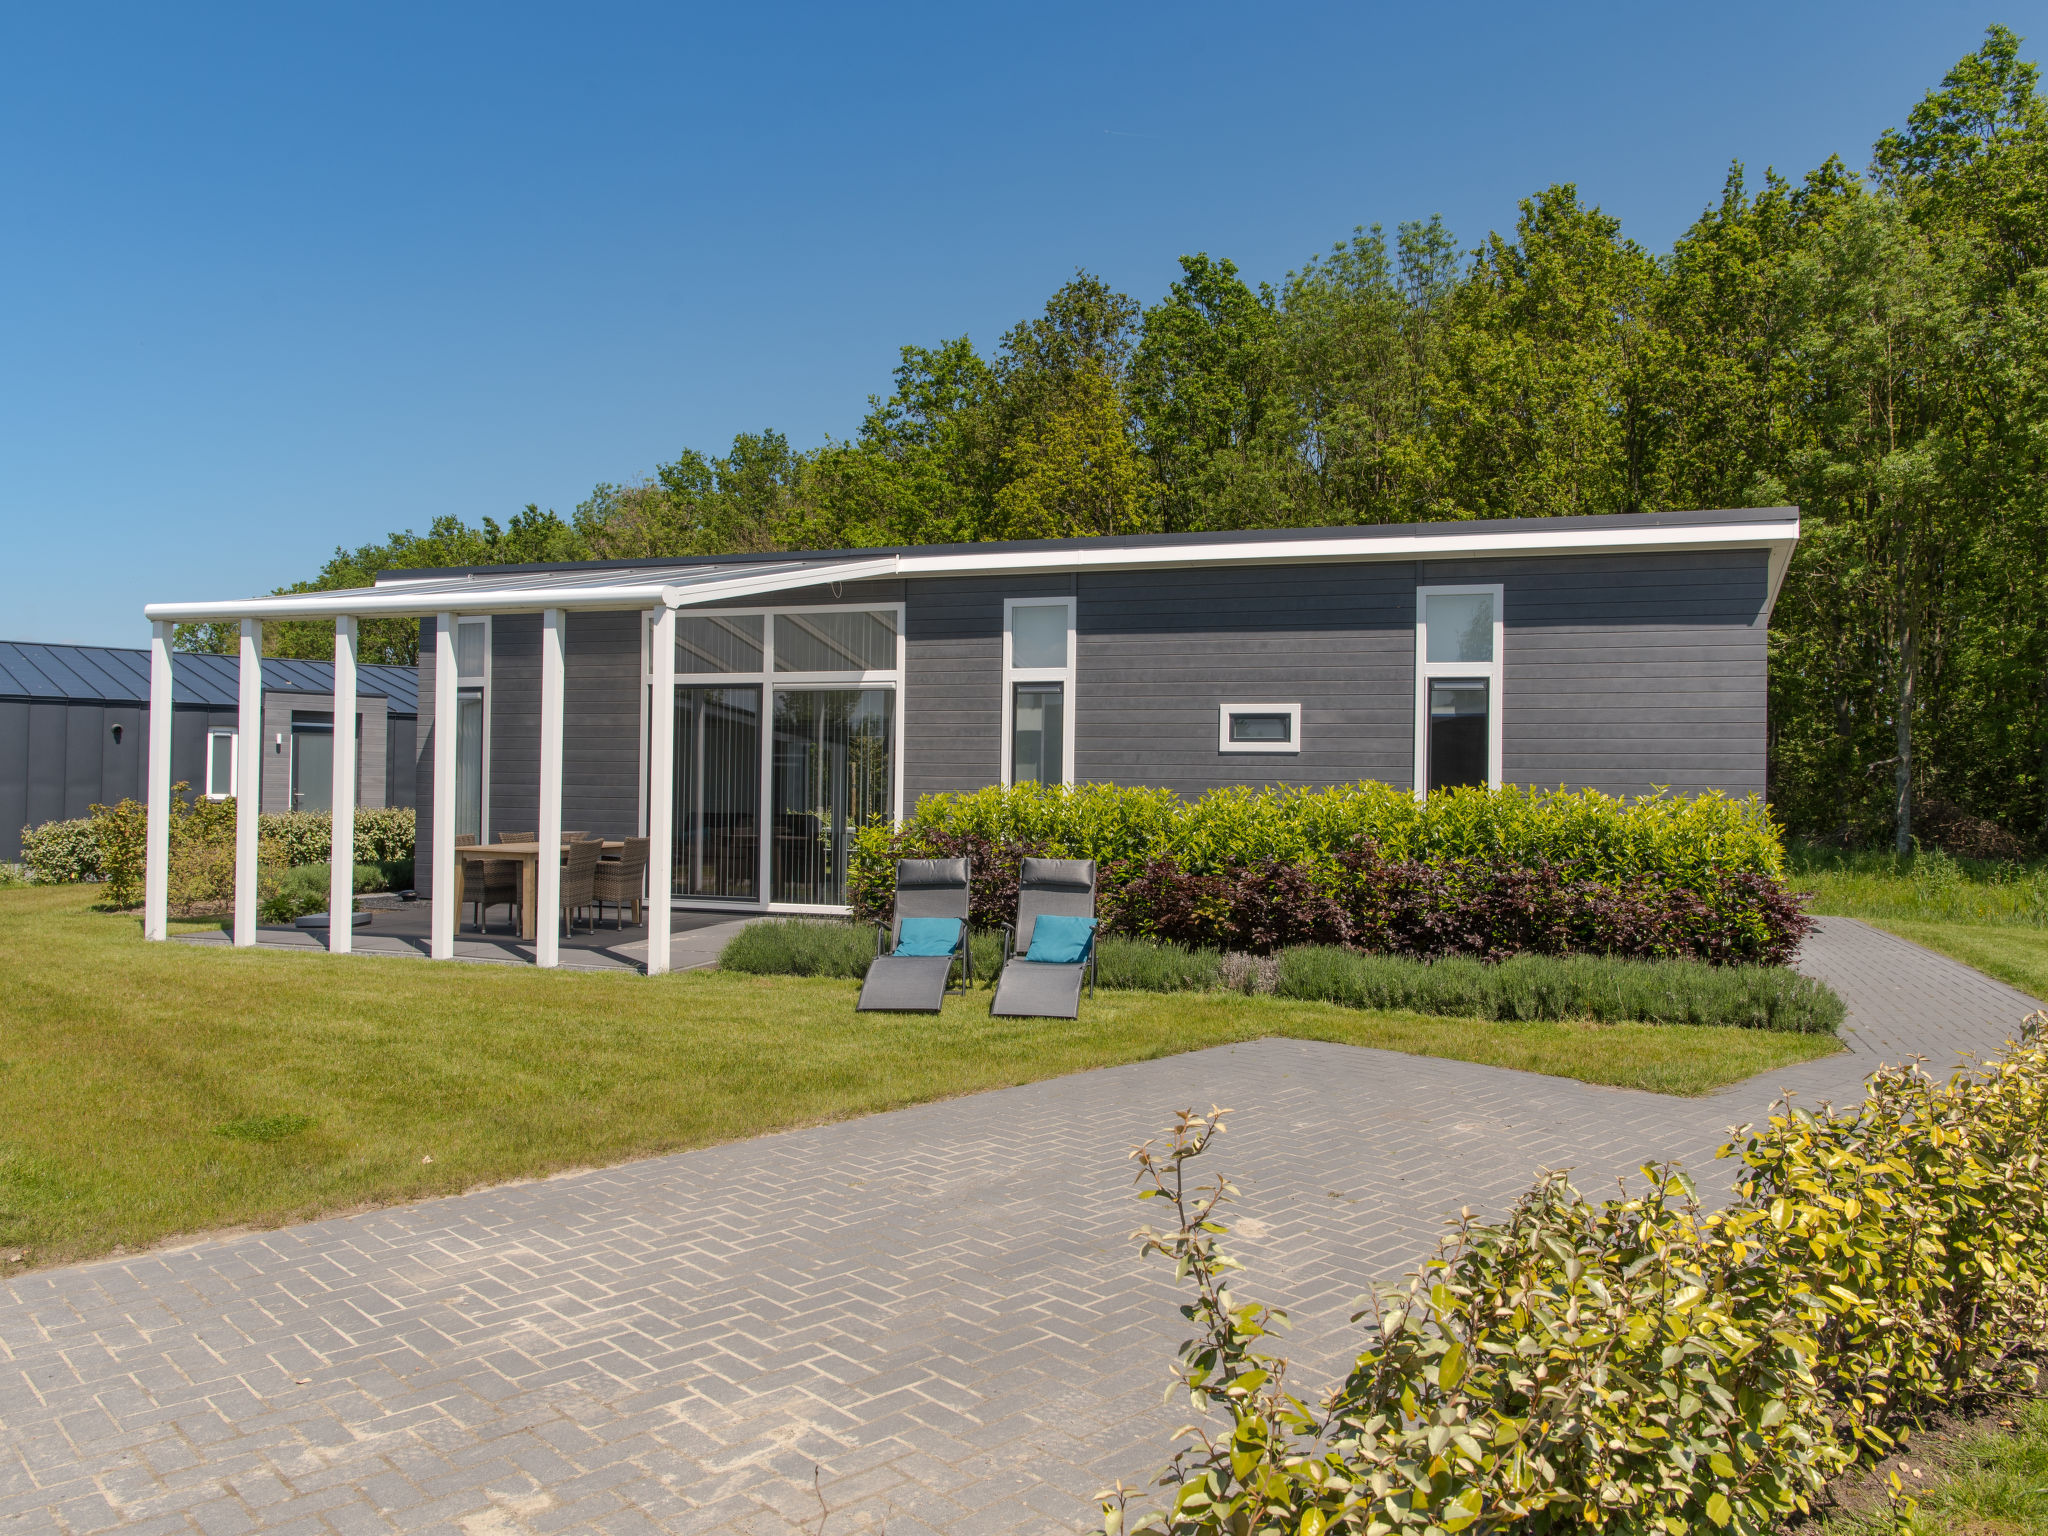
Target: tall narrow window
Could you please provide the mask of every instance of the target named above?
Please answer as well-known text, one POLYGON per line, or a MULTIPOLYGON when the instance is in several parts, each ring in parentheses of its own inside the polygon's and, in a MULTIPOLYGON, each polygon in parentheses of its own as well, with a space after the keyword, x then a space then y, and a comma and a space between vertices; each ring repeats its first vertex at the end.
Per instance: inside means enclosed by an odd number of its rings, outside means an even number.
POLYGON ((754 901, 758 895, 761 710, 761 686, 682 686, 675 690, 675 793, 673 893, 680 896, 754 901))
POLYGON ((1418 799, 1436 791, 1462 787, 1497 787, 1502 781, 1503 588, 1498 585, 1423 587, 1417 590, 1415 788, 1418 799))
POLYGON ((457 682, 456 821, 458 834, 474 835, 480 842, 486 839, 488 812, 488 777, 490 620, 483 618, 457 620, 455 636, 457 682))
POLYGON ((237 732, 233 730, 215 729, 208 732, 207 797, 218 800, 232 797, 236 794, 235 779, 237 732))
POLYGON ((1064 783, 1064 683, 1018 683, 1013 685, 1012 782, 1064 783))
POLYGON ((1063 597, 1047 599, 1012 599, 1005 602, 1004 657, 1004 783, 1069 783, 1073 777, 1076 652, 1075 621, 1076 599, 1063 597))

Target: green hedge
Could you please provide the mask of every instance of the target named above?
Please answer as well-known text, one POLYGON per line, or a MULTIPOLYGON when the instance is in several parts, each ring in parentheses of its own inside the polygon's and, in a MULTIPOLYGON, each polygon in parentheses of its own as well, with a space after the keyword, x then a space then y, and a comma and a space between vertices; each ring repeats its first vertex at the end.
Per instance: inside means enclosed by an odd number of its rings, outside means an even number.
POLYGON ((1094 858, 1110 884, 1152 859, 1170 858, 1187 871, 1206 875, 1272 858, 1316 872, 1332 870, 1336 856, 1369 840, 1386 860, 1556 868, 1570 879, 1626 885, 1646 878, 1705 892, 1717 877, 1746 872, 1782 880, 1784 856, 1780 832, 1760 798, 1731 799, 1722 795, 1613 797, 1594 790, 1464 789, 1437 793, 1420 802, 1408 791, 1372 781, 1321 790, 1229 787, 1187 802, 1169 790, 1099 784, 994 786, 969 793, 923 797, 900 830, 880 821, 859 828, 849 861, 850 898, 857 912, 887 911, 896 859, 914 851, 921 833, 976 837, 999 847, 1024 847, 1041 856, 1094 858))
MULTIPOLYGON (((47 823, 22 829, 23 862, 35 882, 52 884, 108 878, 103 843, 113 816, 117 825, 140 816, 138 803, 125 801, 101 815, 47 823), (115 817, 126 807, 134 808, 124 817, 115 817)), ((287 867, 323 863, 329 858, 332 830, 330 813, 298 811, 262 814, 259 818, 259 836, 287 867)), ((413 859, 417 819, 413 809, 359 807, 356 812, 355 851, 356 862, 370 865, 413 859)), ((232 802, 195 801, 190 808, 209 824, 223 814, 232 819, 232 802)))
MULTIPOLYGON (((1831 1034, 1846 1015, 1842 1001, 1822 983, 1781 967, 1714 967, 1699 962, 1619 960, 1601 957, 1520 956, 1495 965, 1460 959, 1425 962, 1314 946, 1288 950, 1269 960, 1111 936, 1099 940, 1099 984, 1105 988, 1164 992, 1223 990, 1257 992, 1364 1008, 1505 1021, 1580 1019, 1757 1028, 1831 1034)), ((874 956, 875 928, 830 918, 753 921, 729 942, 719 960, 722 968, 746 973, 861 978, 874 956)), ((971 937, 978 980, 992 983, 1000 960, 1000 938, 979 931, 971 937)))
MULTIPOLYGON (((1160 1145, 1140 1149, 1141 1195, 1168 1219, 1139 1235, 1146 1253, 1166 1257, 1195 1294, 1182 1313, 1196 1326, 1174 1372, 1200 1419, 1161 1478, 1169 1507, 1134 1519, 1126 1491, 1107 1498, 1101 1530, 1194 1536, 1345 1531, 1365 1536, 1580 1532, 1763 1535, 1809 1513, 1819 1489, 1861 1457, 1893 1450, 1901 1427, 2033 1372, 2011 1356, 2035 1348, 2048 1325, 2048 1056, 2034 1015, 2022 1041, 1984 1071, 1937 1084, 1914 1067, 1879 1069, 1858 1107, 1815 1113, 1781 1102, 1767 1124, 1720 1149, 1739 1169, 1733 1202, 1709 1211, 1676 1166, 1646 1167, 1647 1189, 1593 1204, 1551 1173, 1496 1224, 1466 1216, 1435 1259, 1371 1300, 1365 1348, 1328 1396, 1286 1379, 1284 1361, 1262 1350, 1278 1316, 1249 1297, 1241 1268, 1224 1253, 1218 1208, 1235 1194, 1224 1177, 1198 1186, 1194 1167, 1222 1126, 1186 1110, 1160 1145)), ((1904 1529, 1912 1501, 1901 1498, 1887 1529, 1904 1529)))

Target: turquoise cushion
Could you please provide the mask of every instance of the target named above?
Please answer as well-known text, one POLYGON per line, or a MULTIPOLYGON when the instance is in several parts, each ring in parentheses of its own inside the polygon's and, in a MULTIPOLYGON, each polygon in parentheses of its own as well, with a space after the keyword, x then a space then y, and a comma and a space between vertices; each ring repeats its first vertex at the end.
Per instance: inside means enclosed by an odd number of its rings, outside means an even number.
POLYGON ((1033 927, 1033 938, 1024 959, 1035 962, 1073 964, 1086 959, 1097 922, 1094 917, 1060 916, 1045 915, 1037 918, 1033 927))
POLYGON ((898 956, 944 956, 952 954, 958 942, 961 926, 960 919, 945 918, 911 917, 902 921, 894 954, 898 956))

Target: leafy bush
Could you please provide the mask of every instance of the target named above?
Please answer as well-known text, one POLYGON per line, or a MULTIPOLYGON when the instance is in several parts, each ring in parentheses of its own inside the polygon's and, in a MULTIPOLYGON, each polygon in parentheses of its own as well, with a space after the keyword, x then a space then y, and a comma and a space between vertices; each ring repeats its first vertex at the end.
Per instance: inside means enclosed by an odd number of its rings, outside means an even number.
MULTIPOLYGON (((321 863, 283 868, 273 889, 259 893, 259 919, 266 922, 291 922, 307 914, 329 910, 330 865, 321 863)), ((353 870, 353 890, 357 894, 403 888, 411 882, 412 867, 409 861, 382 863, 358 863, 353 870)))
POLYGON ((35 883, 53 884, 102 879, 98 831, 91 817, 54 821, 21 829, 22 860, 35 883))
POLYGON ((1756 1028, 1809 1033, 1834 1033, 1845 1016, 1845 1004, 1826 984, 1786 968, 1757 966, 1716 967, 1690 961, 1631 961, 1605 957, 1521 955, 1492 965, 1455 957, 1424 964, 1407 958, 1362 954, 1333 947, 1305 947, 1280 952, 1275 991, 1282 996, 1333 1002, 1359 1007, 1506 1021, 1581 1019, 1756 1028))
MULTIPOLYGON (((416 812, 410 807, 358 807, 355 813, 355 861, 360 864, 411 860, 415 858, 416 812)), ((287 864, 295 866, 326 862, 330 857, 332 837, 332 814, 324 811, 292 811, 266 814, 259 818, 263 836, 275 840, 287 864)))
POLYGON ((1722 1531, 1762 1536, 1862 1454, 1890 1450, 1898 1425, 1987 1384, 2048 1325, 2048 1057, 2038 1013, 2000 1061, 1939 1086, 1914 1067, 1879 1069, 1861 1105, 1841 1114, 1779 1106, 1766 1125, 1720 1149, 1742 1165, 1733 1203, 1709 1212, 1675 1165, 1645 1167, 1646 1191, 1591 1204, 1559 1174, 1546 1175, 1499 1224, 1466 1219, 1406 1284, 1379 1289, 1368 1312, 1373 1333, 1340 1386, 1317 1408, 1285 1390, 1286 1362, 1258 1349, 1279 1315, 1231 1290, 1217 1210, 1233 1192, 1224 1180, 1191 1190, 1187 1166, 1222 1130, 1220 1115, 1181 1114, 1165 1148, 1141 1151, 1141 1197, 1169 1202, 1173 1229, 1141 1233, 1145 1252, 1167 1256, 1196 1290, 1183 1312, 1196 1326, 1175 1371, 1197 1409, 1228 1420, 1225 1433, 1197 1426, 1161 1478, 1172 1505, 1130 1524, 1128 1489, 1105 1495, 1103 1530, 1222 1536, 1224 1532, 1505 1533, 1722 1531))
POLYGON ((1693 957, 1721 963, 1783 963, 1810 925, 1784 886, 1778 832, 1761 802, 1654 795, 1629 802, 1592 791, 1458 790, 1422 802, 1382 784, 1362 784, 1324 791, 1231 788, 1185 803, 1168 791, 1100 785, 992 787, 966 796, 928 796, 900 829, 873 823, 859 832, 849 870, 849 897, 858 916, 884 916, 893 896, 893 861, 903 857, 967 857, 973 862, 973 921, 994 928, 1014 911, 1018 868, 1026 856, 1094 857, 1100 868, 1104 932, 1162 938, 1182 945, 1267 953, 1298 943, 1331 944, 1420 956, 1574 952, 1693 957))

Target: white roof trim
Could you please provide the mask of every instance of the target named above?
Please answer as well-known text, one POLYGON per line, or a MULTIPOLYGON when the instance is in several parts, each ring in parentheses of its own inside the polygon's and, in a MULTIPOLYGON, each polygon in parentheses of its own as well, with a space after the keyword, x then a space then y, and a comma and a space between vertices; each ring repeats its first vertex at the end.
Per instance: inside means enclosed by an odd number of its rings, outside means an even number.
POLYGON ((895 556, 822 565, 779 562, 771 567, 706 568, 640 572, 526 573, 495 579, 488 574, 399 580, 370 588, 344 589, 192 603, 158 603, 145 606, 145 616, 154 621, 205 622, 241 619, 427 616, 442 612, 500 614, 554 609, 601 610, 690 606, 763 593, 895 574, 895 556))
POLYGON ((394 578, 373 588, 274 595, 234 600, 146 605, 150 620, 200 622, 255 618, 316 618, 531 612, 544 609, 599 610, 688 606, 834 583, 897 576, 984 575, 1412 560, 1760 548, 1770 551, 1767 605, 1774 604, 1800 530, 1797 514, 1768 521, 1620 526, 1534 526, 1509 530, 1333 533, 1320 538, 1195 544, 1156 542, 1132 545, 1085 541, 1049 548, 915 552, 831 561, 763 561, 757 564, 624 570, 554 571, 394 578))

